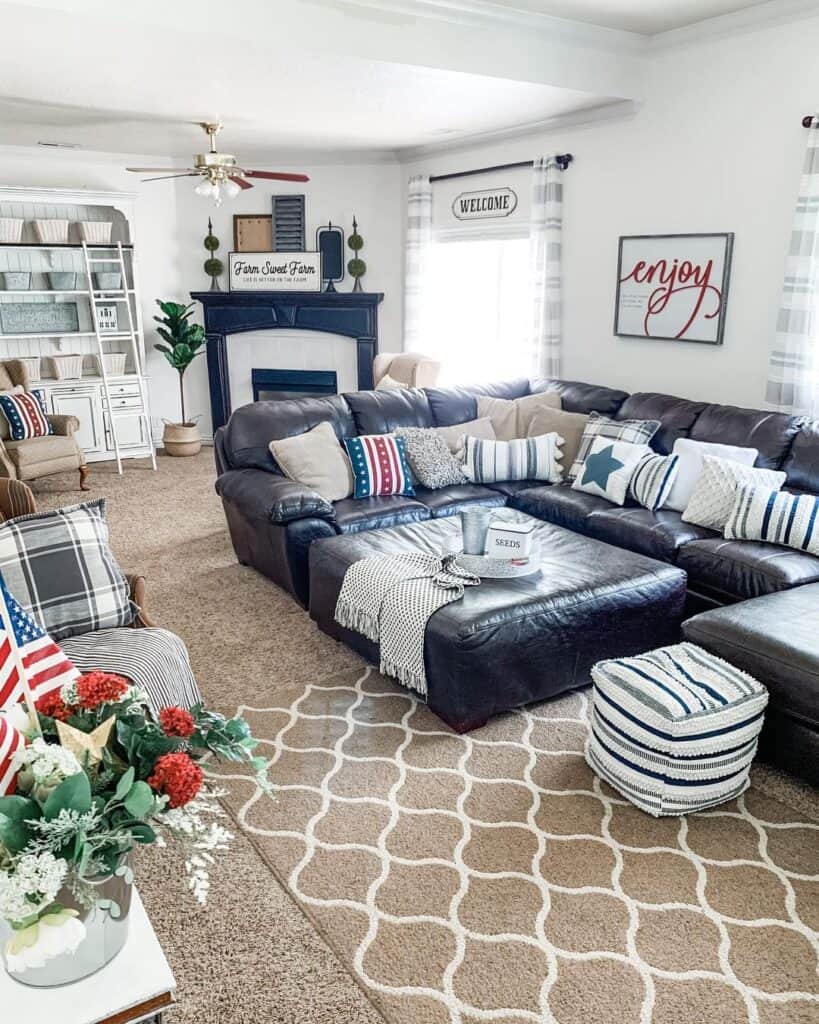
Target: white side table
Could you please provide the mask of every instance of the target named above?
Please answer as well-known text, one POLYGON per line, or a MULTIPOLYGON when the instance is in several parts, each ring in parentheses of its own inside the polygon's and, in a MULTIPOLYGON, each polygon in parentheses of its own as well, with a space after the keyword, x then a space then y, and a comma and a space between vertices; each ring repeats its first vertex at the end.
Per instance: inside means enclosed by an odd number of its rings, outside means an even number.
POLYGON ((0 1003, 3 1021, 58 1021, 62 1024, 134 1024, 145 1021, 160 1021, 162 1012, 174 1003, 175 980, 148 918, 138 892, 134 889, 130 912, 129 938, 120 953, 102 969, 86 978, 71 984, 54 988, 37 988, 24 985, 11 979, 5 971, 0 968, 0 1003))

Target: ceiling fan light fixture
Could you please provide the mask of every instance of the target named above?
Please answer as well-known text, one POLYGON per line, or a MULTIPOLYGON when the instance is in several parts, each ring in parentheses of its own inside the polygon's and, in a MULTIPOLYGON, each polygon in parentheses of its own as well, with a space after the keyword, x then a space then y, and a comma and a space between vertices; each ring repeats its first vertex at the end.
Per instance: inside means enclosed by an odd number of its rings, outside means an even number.
POLYGON ((242 190, 240 186, 235 182, 229 179, 222 184, 222 193, 229 199, 234 199, 239 195, 242 190))

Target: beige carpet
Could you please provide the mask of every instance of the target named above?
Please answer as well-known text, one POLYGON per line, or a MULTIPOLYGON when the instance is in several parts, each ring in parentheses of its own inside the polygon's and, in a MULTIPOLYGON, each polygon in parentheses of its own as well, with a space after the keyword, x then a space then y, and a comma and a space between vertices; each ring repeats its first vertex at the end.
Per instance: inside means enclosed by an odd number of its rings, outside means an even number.
MULTIPOLYGON (((147 574, 153 614, 187 640, 200 684, 210 703, 226 711, 250 704, 254 728, 275 760, 278 800, 259 799, 247 779, 232 778, 230 805, 246 824, 228 868, 215 876, 210 910, 202 913, 184 902, 175 859, 154 851, 141 859, 140 888, 179 981, 180 1006, 168 1019, 181 1022, 378 1021, 375 1005, 391 1024, 477 1024, 478 1020, 682 1024, 711 1021, 807 1024, 817 1019, 816 986, 817 852, 816 792, 762 767, 754 772, 754 789, 738 804, 686 820, 654 822, 595 781, 582 760, 583 699, 574 697, 501 718, 467 737, 456 737, 412 698, 375 674, 358 683, 365 671, 359 658, 319 634, 299 607, 254 571, 235 565, 213 485, 210 452, 191 460, 160 459, 159 473, 132 462, 121 479, 108 466, 94 467, 93 484, 108 497, 113 545, 124 567, 147 574), (286 884, 306 916, 286 897, 274 875, 286 884)), ((45 481, 36 489, 42 506, 79 501, 72 476, 45 481)))

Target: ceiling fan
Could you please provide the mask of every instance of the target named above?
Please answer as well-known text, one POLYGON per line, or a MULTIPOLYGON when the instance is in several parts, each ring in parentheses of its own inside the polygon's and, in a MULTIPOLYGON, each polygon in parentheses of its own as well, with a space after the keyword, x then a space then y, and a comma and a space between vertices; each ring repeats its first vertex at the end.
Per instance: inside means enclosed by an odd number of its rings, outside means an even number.
POLYGON ((141 179, 146 182, 183 177, 197 177, 201 178, 194 191, 200 195, 212 198, 218 207, 224 197, 235 198, 241 191, 254 187, 249 178, 281 181, 306 182, 310 179, 306 174, 253 170, 240 167, 234 155, 218 152, 216 148, 216 136, 224 126, 217 122, 199 122, 209 138, 209 152, 195 155, 192 167, 174 173, 166 173, 170 168, 145 168, 127 167, 127 172, 155 174, 158 176, 141 179))

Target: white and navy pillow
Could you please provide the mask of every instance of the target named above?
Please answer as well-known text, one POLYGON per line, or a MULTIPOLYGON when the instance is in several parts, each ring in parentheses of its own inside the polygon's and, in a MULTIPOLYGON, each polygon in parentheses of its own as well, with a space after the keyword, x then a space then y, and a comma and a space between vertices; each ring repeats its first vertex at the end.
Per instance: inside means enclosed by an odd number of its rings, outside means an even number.
POLYGON ((8 423, 11 441, 19 441, 53 434, 53 430, 46 416, 46 411, 41 397, 42 392, 24 392, 16 394, 0 394, 0 411, 8 423))
POLYGON ((377 496, 398 495, 412 496, 414 492, 406 456, 406 447, 403 439, 390 434, 380 435, 367 435, 345 438, 344 442, 353 470, 355 485, 354 498, 359 499, 377 496))
POLYGON ((557 484, 562 478, 561 456, 560 446, 564 439, 554 432, 535 437, 516 439, 508 441, 491 441, 470 436, 466 437, 464 473, 474 483, 487 483, 522 480, 538 480, 557 484))
POLYGON ((675 455, 664 456, 653 453, 643 457, 635 469, 629 484, 629 495, 642 506, 652 511, 656 511, 663 507, 674 483, 678 471, 679 457, 675 455))
POLYGON ((779 471, 757 468, 710 455, 704 455, 702 470, 682 517, 683 522, 692 523, 722 533, 731 514, 738 487, 745 485, 779 490, 786 482, 786 473, 779 471))
POLYGON ((104 498, 58 510, 18 517, 0 525, 0 572, 13 596, 55 640, 98 630, 129 625, 137 612, 129 597, 130 585, 109 548, 104 498))
POLYGON ((635 444, 648 444, 661 425, 659 420, 614 420, 591 411, 583 432, 575 460, 568 473, 568 479, 573 480, 580 472, 595 439, 599 437, 612 441, 620 441, 635 444))
POLYGON ((746 484, 738 488, 732 509, 724 530, 724 536, 729 539, 766 541, 770 543, 789 547, 815 555, 819 555, 819 497, 810 494, 796 495, 774 489, 746 484))
POLYGON ((604 437, 595 437, 592 442, 590 449, 578 475, 571 484, 573 489, 596 495, 620 506, 624 504, 631 479, 638 465, 651 451, 647 445, 620 441, 611 441, 604 437))

